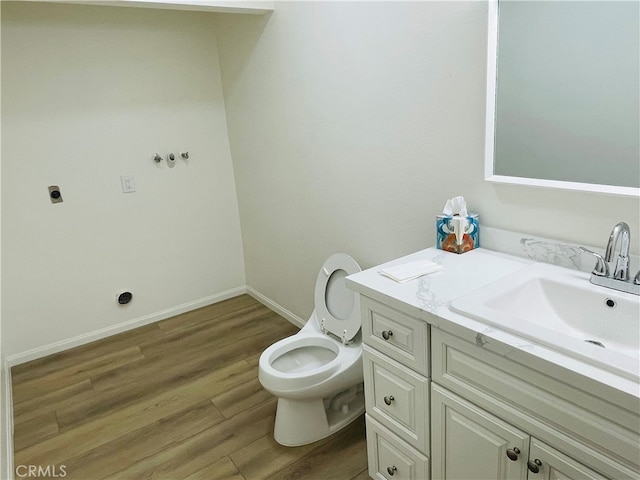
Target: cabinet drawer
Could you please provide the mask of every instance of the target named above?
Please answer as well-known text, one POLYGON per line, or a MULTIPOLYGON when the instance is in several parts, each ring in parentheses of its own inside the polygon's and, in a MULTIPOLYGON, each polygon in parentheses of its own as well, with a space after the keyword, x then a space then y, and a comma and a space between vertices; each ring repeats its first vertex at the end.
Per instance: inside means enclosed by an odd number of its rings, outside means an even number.
POLYGON ((429 462, 428 458, 396 437, 368 415, 366 415, 366 425, 368 464, 369 473, 370 477, 380 480, 429 480, 429 462))
POLYGON ((365 401, 367 413, 372 417, 391 430, 407 442, 422 452, 428 452, 429 433, 428 422, 429 405, 428 401, 429 397, 428 392, 429 386, 428 379, 412 371, 391 359, 364 345, 363 358, 365 389, 365 401))
POLYGON ((429 377, 428 325, 425 321, 412 317, 366 297, 361 296, 362 333, 364 343, 371 346, 403 364, 424 375, 429 377))

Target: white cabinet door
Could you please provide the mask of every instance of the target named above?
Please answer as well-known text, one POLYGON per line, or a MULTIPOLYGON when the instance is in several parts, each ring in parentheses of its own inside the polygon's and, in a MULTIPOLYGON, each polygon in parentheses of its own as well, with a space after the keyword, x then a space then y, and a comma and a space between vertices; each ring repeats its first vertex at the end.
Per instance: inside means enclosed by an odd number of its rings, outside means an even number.
POLYGON ((527 478, 527 461, 529 454, 529 435, 432 382, 431 413, 432 429, 431 442, 432 480, 523 480, 527 478))
POLYGON ((606 478, 551 447, 533 437, 531 440, 529 456, 529 480, 606 480, 606 478))

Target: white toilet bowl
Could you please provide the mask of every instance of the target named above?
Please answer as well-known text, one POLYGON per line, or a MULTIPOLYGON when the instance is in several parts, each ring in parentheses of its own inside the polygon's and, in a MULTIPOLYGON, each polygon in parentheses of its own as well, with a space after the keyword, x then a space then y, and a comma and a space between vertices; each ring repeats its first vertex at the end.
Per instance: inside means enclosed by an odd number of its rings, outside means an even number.
POLYGON ((277 342, 266 349, 259 359, 259 379, 264 388, 278 397, 274 435, 279 444, 289 446, 296 446, 313 442, 332 434, 347 425, 364 412, 362 349, 360 330, 360 311, 356 294, 347 289, 343 281, 346 276, 360 271, 358 264, 347 254, 335 254, 328 259, 320 270, 316 284, 316 308, 300 332, 277 342))

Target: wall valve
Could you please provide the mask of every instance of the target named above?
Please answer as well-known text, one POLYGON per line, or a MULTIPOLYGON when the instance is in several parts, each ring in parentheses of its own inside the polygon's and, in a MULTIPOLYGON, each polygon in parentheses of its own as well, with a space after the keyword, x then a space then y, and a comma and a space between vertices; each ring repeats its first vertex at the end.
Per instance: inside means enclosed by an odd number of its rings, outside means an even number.
POLYGON ((53 185, 48 187, 49 194, 51 202, 52 203, 60 203, 63 201, 60 190, 59 186, 53 185))

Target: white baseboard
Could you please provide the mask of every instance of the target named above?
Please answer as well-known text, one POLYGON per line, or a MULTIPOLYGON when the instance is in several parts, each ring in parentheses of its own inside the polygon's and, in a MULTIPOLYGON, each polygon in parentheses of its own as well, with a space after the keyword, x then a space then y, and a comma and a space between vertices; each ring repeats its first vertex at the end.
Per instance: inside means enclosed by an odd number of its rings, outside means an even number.
POLYGON ((8 356, 6 360, 8 368, 20 364, 98 340, 123 332, 168 318, 198 308, 216 303, 248 292, 247 287, 241 286, 222 292, 147 315, 87 333, 53 343, 24 352, 8 356))
POLYGON ((7 361, 3 361, 1 367, 3 369, 2 376, 2 380, 4 384, 3 388, 4 398, 1 399, 4 403, 4 410, 3 415, 6 417, 3 419, 5 429, 3 434, 5 434, 4 443, 4 459, 6 463, 2 466, 2 471, 0 471, 0 477, 9 480, 14 479, 13 446, 13 432, 14 430, 13 413, 11 371, 7 361))
POLYGON ((246 293, 270 309, 282 316, 289 321, 300 328, 301 328, 305 325, 306 321, 300 317, 294 314, 277 303, 273 301, 250 286, 246 286, 246 293))

